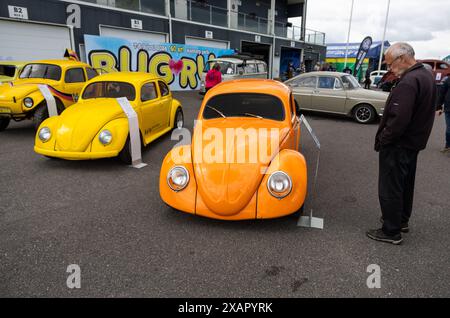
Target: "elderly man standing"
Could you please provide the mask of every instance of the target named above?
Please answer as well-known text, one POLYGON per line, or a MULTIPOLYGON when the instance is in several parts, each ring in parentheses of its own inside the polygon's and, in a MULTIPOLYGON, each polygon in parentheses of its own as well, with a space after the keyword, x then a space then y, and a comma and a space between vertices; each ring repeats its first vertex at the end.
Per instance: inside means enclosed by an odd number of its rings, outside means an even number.
POLYGON ((402 241, 401 232, 409 232, 408 223, 412 212, 414 188, 417 159, 419 151, 425 149, 434 122, 437 94, 436 87, 433 76, 423 65, 415 60, 415 53, 412 47, 406 43, 395 43, 385 52, 385 62, 391 71, 401 78, 388 97, 382 118, 375 139, 375 149, 379 154, 379 198, 382 214, 382 228, 368 231, 367 236, 372 239, 399 245, 402 241))

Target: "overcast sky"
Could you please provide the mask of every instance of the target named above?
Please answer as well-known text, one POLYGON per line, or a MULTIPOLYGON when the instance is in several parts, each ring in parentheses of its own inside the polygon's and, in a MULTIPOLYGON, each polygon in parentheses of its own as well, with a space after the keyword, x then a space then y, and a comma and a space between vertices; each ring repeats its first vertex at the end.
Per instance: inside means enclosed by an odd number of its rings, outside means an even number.
MULTIPOLYGON (((450 54, 450 0, 391 0, 386 38, 391 44, 398 41, 405 41, 411 44, 415 49, 417 58, 443 58, 450 54)), ((306 28, 322 31, 326 33, 326 42, 330 43, 337 42, 346 42, 351 4, 352 0, 308 0, 306 22, 306 28)), ((371 36, 374 41, 381 41, 382 39, 388 0, 354 0, 354 6, 350 42, 361 42, 365 36, 371 36)))

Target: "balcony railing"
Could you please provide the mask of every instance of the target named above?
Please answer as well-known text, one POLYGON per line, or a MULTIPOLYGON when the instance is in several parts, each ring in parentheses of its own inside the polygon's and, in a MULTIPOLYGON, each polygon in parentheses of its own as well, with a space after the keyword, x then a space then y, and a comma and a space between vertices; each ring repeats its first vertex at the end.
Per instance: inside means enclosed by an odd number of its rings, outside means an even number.
MULTIPOLYGON (((263 34, 271 35, 271 22, 269 19, 253 15, 235 11, 193 0, 170 0, 171 16, 180 19, 223 27, 229 27, 233 29, 246 31, 263 34)), ((165 0, 85 0, 83 1, 131 10, 162 15, 166 15, 165 10, 165 0)), ((290 26, 285 22, 275 21, 275 28, 274 32, 276 36, 296 41, 303 41, 309 43, 321 45, 325 45, 325 33, 313 30, 305 29, 304 35, 300 26, 290 26)))

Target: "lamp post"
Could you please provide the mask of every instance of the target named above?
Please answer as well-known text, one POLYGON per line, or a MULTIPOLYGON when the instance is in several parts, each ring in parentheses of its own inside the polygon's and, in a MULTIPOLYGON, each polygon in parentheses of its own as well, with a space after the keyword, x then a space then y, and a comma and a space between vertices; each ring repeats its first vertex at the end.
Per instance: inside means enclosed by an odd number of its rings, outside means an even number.
POLYGON ((347 64, 348 49, 350 36, 351 27, 352 19, 353 12, 354 0, 352 0, 351 7, 349 22, 348 33, 346 45, 345 54, 344 69, 346 68, 347 64))
POLYGON ((385 38, 387 27, 388 19, 390 4, 390 0, 388 0, 388 2, 386 14, 384 30, 383 35, 381 46, 380 57, 379 56, 378 71, 382 70, 381 69, 381 66, 382 60, 384 53, 384 46, 385 38))

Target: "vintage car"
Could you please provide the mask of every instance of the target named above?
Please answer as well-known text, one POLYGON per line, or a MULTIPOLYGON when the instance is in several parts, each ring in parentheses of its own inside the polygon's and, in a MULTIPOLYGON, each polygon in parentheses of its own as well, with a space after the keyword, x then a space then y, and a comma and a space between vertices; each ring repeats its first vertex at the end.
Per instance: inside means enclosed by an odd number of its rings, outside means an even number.
POLYGON ((205 83, 206 73, 216 64, 220 64, 220 70, 222 74, 222 81, 227 81, 248 78, 260 78, 267 79, 268 75, 268 70, 266 62, 259 56, 254 56, 242 54, 235 54, 231 55, 224 55, 217 58, 209 59, 206 64, 206 66, 202 73, 200 87, 200 94, 202 95, 206 92, 205 83))
POLYGON ((388 94, 384 92, 363 89, 358 82, 353 76, 346 73, 320 71, 307 73, 297 76, 284 82, 293 89, 295 98, 299 104, 301 110, 322 112, 345 115, 354 118, 358 123, 365 124, 372 122, 378 116, 382 116, 388 94))
POLYGON ((11 82, 0 85, 0 131, 6 129, 11 119, 18 121, 26 119, 32 119, 36 129, 48 116, 48 111, 46 102, 38 86, 40 84, 47 84, 56 101, 58 113, 75 103, 75 96, 79 94, 86 81, 98 75, 96 71, 87 64, 70 59, 62 59, 60 60, 48 60, 34 61, 29 63, 24 66, 18 78, 11 82))
POLYGON ((0 61, 0 84, 13 81, 18 77, 23 67, 26 63, 27 62, 17 61, 0 61))
POLYGON ((161 199, 168 205, 178 210, 205 217, 226 220, 263 219, 282 217, 301 210, 306 196, 307 184, 307 170, 305 158, 299 151, 300 129, 300 120, 293 95, 289 87, 280 82, 266 79, 240 79, 219 84, 207 92, 203 100, 194 129, 191 143, 175 146, 166 156, 161 166, 159 186, 161 199))
POLYGON ((118 157, 126 163, 131 163, 131 154, 128 118, 115 98, 126 97, 137 114, 142 144, 147 145, 173 128, 183 126, 183 114, 181 104, 173 98, 168 86, 162 79, 148 73, 132 72, 118 72, 98 76, 88 82, 84 87, 77 103, 66 110, 61 115, 48 118, 40 125, 35 138, 35 152, 49 157, 55 157, 72 160, 95 159, 120 156, 118 157))

